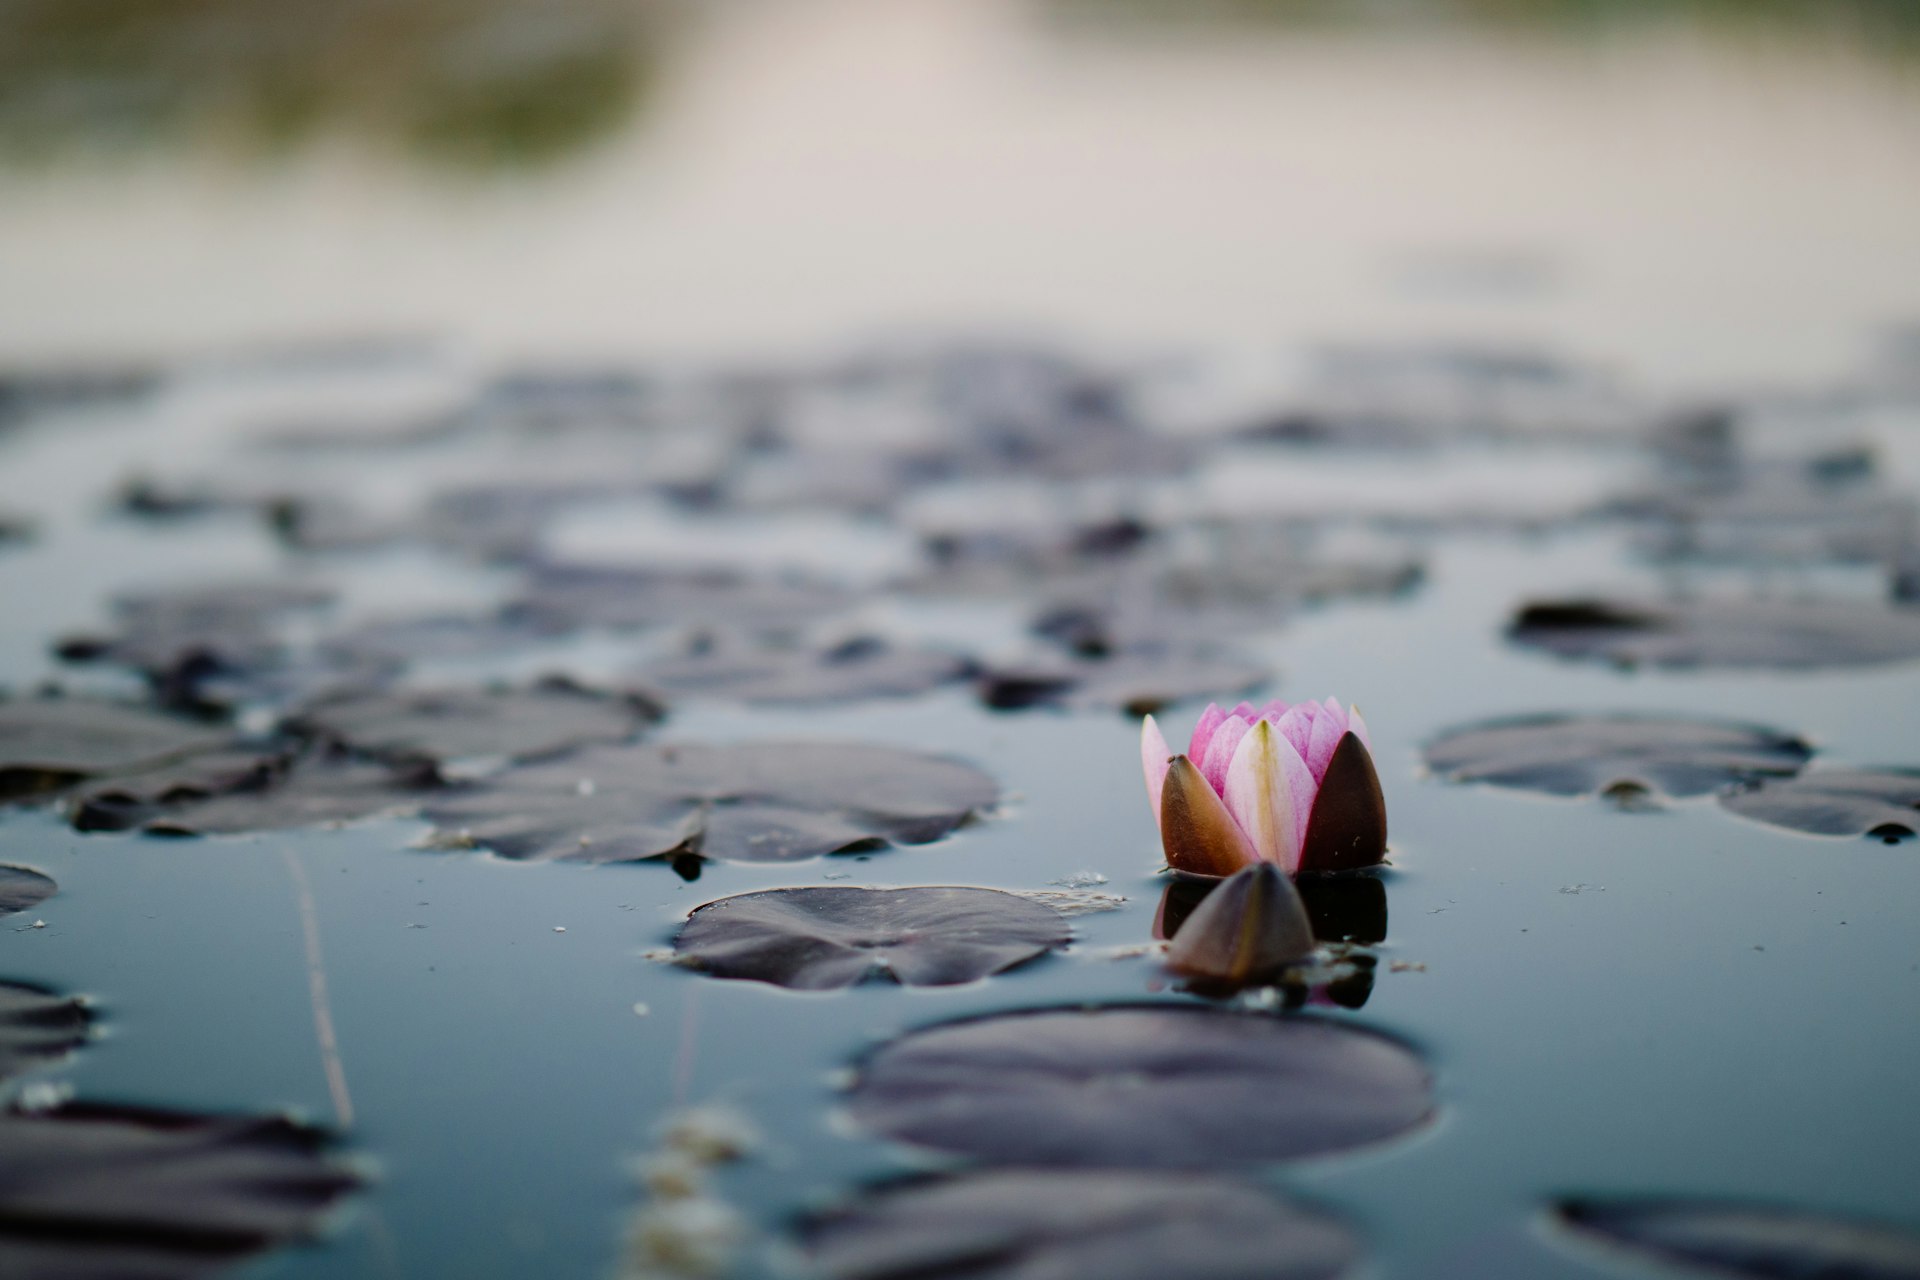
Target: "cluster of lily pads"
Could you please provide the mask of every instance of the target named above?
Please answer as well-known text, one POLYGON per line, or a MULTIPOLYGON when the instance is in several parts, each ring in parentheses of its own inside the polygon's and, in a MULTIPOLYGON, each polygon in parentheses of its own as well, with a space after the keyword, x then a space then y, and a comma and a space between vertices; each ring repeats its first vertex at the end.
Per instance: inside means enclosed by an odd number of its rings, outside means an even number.
MULTIPOLYGON (((1036 349, 952 347, 867 352, 810 368, 434 377, 405 396, 293 396, 275 412, 252 398, 211 452, 150 458, 115 491, 112 520, 179 530, 226 521, 273 541, 283 573, 149 586, 111 598, 97 625, 51 638, 62 686, 0 698, 0 803, 53 805, 77 830, 211 837, 401 816, 425 820, 425 847, 547 862, 663 862, 691 880, 708 860, 778 863, 934 842, 998 811, 998 781, 943 754, 859 742, 681 742, 669 730, 675 708, 712 699, 766 707, 964 694, 997 711, 1102 709, 1144 715, 1143 763, 1170 875, 1153 930, 1191 993, 1224 998, 1023 1009, 911 1029, 856 1062, 845 1108, 863 1130, 953 1162, 945 1172, 868 1186, 798 1226, 798 1249, 828 1277, 893 1280, 922 1275, 1339 1276, 1362 1256, 1353 1228, 1238 1175, 1407 1135, 1435 1112, 1433 1078, 1400 1039, 1294 1006, 1364 1004, 1386 926, 1386 803, 1359 713, 1336 702, 1209 707, 1178 754, 1149 711, 1258 690, 1275 674, 1257 642, 1306 607, 1420 590, 1426 562, 1415 537, 1440 529, 1617 528, 1647 561, 1697 570, 1714 590, 1629 599, 1605 593, 1523 603, 1505 633, 1518 646, 1623 666, 1813 668, 1920 657, 1920 613, 1911 609, 1912 509, 1856 450, 1777 451, 1742 437, 1752 414, 1673 414, 1594 370, 1531 357, 1400 349, 1330 351, 1281 378, 1265 369, 1249 393, 1208 363, 1114 367, 1036 349), (1636 486, 1541 499, 1485 489, 1450 459, 1461 445, 1654 464, 1636 486), (485 602, 409 613, 351 608, 360 566, 420 553, 488 582, 485 602), (1725 589, 1753 564, 1884 572, 1884 590, 1821 599, 1725 589), (1313 469, 1330 450, 1419 458, 1413 487, 1343 490, 1334 475, 1276 490, 1263 473, 1313 469), (759 552, 801 549, 819 516, 877 556, 867 575, 759 552), (1013 618, 999 637, 919 632, 899 620, 951 607, 1013 618), (754 550, 709 537, 731 521, 754 528, 754 550), (575 660, 594 644, 617 656, 588 673, 575 660)), ((1817 834, 1912 835, 1920 773, 1811 767, 1807 743, 1767 728, 1664 717, 1554 715, 1471 726, 1429 743, 1426 762, 1441 777, 1623 802, 1712 794, 1729 812, 1817 834)), ((1073 925, 1042 895, 951 885, 781 887, 719 898, 692 911, 673 939, 676 959, 705 975, 821 992, 878 980, 933 987, 984 980, 1068 947, 1073 925)), ((154 1177, 192 1187, 199 1158, 244 1168, 234 1221, 167 1235, 136 1181, 111 1222, 0 1168, 0 1217, 72 1244, 89 1230, 126 1243, 154 1275, 186 1274, 301 1234, 358 1179, 309 1127, 59 1104, 0 1117, 34 1169, 62 1168, 61 1133, 164 1132, 154 1177), (302 1189, 267 1218, 244 1203, 255 1179, 302 1189)), ((1585 1199, 1562 1205, 1564 1223, 1673 1259, 1717 1265, 1783 1218, 1585 1199)), ((90 1012, 56 993, 0 987, 0 1076, 82 1047, 90 1012)), ((184 376, 113 385, 108 394, 221 406, 184 376)), ((32 904, 36 872, 0 873, 0 903, 32 904)), ((0 1251, 33 1248, 0 1225, 0 1251)))

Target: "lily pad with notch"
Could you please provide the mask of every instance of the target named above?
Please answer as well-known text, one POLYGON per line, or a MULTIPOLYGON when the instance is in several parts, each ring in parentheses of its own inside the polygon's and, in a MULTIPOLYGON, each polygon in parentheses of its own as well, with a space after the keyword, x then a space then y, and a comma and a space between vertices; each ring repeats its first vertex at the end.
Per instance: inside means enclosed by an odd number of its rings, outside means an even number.
POLYGON ((189 795, 140 815, 139 828, 150 834, 170 836, 233 835, 341 824, 379 816, 410 817, 444 788, 438 772, 429 764, 417 762, 394 766, 319 753, 297 759, 259 788, 242 788, 207 797, 189 795))
POLYGON ((1809 761, 1813 749, 1800 738, 1758 725, 1651 715, 1617 714, 1593 715, 1552 714, 1495 720, 1448 731, 1426 746, 1424 757, 1429 768, 1451 781, 1481 783, 1560 796, 1607 794, 1624 797, 1653 791, 1676 797, 1698 796, 1762 778, 1793 776, 1809 761))
POLYGON ((961 761, 902 748, 835 742, 755 742, 735 745, 676 744, 592 747, 549 761, 520 766, 433 799, 426 809, 441 845, 485 847, 506 858, 608 862, 668 859, 685 875, 705 859, 777 862, 936 840, 992 807, 999 789, 989 776, 961 761))
POLYGON ((1430 1074, 1418 1056, 1396 1039, 1312 1017, 1276 1017, 1181 1005, 1116 1006, 1033 1010, 935 1025, 885 1045, 861 1064, 848 1103, 853 1120, 877 1134, 909 1144, 1006 1164, 1067 1167, 1214 1168, 1303 1158, 1363 1147, 1412 1132, 1430 1119, 1434 1106, 1430 1074))
POLYGON ((1913 837, 1920 828, 1920 770, 1896 768, 1871 769, 1820 769, 1789 779, 1766 780, 1750 788, 1722 795, 1720 804, 1732 812, 1767 824, 1821 836, 1871 836, 1893 843, 1913 837))
POLYGON ((11 982, 0 982, 0 1081, 59 1060, 84 1044, 88 1038, 90 1019, 84 1002, 37 986, 11 982))
POLYGON ((364 1180, 328 1153, 327 1134, 281 1116, 225 1117, 112 1105, 70 1103, 48 1110, 0 1114, 0 1274, 63 1280, 102 1276, 158 1280, 186 1280, 230 1267, 242 1259, 314 1236, 327 1212, 364 1180))
POLYGON ((990 889, 946 886, 891 889, 831 886, 776 889, 724 898, 696 908, 674 942, 679 962, 717 977, 754 980, 798 990, 837 990, 869 979, 892 980, 908 987, 968 983, 1022 965, 1066 944, 1072 935, 1066 920, 1054 909, 1015 894, 990 889))
POLYGON ((1836 1280, 1913 1280, 1920 1275, 1920 1234, 1877 1223, 1847 1219, 1782 1206, 1731 1201, 1649 1197, 1573 1198, 1555 1205, 1556 1243, 1578 1243, 1620 1258, 1706 1276, 1745 1277, 1751 1280, 1802 1280, 1809 1277, 1830 1277, 1836 1280))
POLYGON ((1564 599, 1527 604, 1506 629, 1509 640, 1566 658, 1602 661, 1625 667, 1810 670, 1890 664, 1920 658, 1920 609, 1905 609, 1864 600, 1767 600, 1623 601, 1604 599, 1564 599))
POLYGON ((592 744, 629 741, 665 713, 659 704, 639 694, 616 694, 589 689, 562 678, 551 678, 525 688, 447 689, 349 694, 313 703, 292 715, 283 726, 293 735, 387 762, 422 760, 436 763, 484 757, 529 758, 592 744))
POLYGON ((74 697, 41 697, 0 702, 0 802, 28 800, 52 794, 92 776, 137 770, 224 748, 229 741, 227 733, 148 709, 105 700, 74 697))
POLYGON ((895 646, 872 636, 859 636, 825 649, 711 648, 653 662, 637 673, 648 685, 675 695, 723 697, 751 704, 792 705, 910 696, 970 677, 975 667, 964 658, 937 649, 895 646))
POLYGON ((28 909, 54 895, 58 890, 57 883, 49 876, 35 869, 7 864, 0 864, 0 916, 14 914, 28 909))
POLYGON ((948 1280, 1222 1280, 1332 1280, 1355 1267, 1362 1251, 1352 1231, 1327 1215, 1279 1199, 1260 1187, 1210 1174, 1126 1171, 999 1170, 951 1177, 903 1181, 871 1189, 850 1203, 806 1220, 800 1231, 802 1253, 815 1271, 832 1280, 918 1280, 936 1274, 948 1280))

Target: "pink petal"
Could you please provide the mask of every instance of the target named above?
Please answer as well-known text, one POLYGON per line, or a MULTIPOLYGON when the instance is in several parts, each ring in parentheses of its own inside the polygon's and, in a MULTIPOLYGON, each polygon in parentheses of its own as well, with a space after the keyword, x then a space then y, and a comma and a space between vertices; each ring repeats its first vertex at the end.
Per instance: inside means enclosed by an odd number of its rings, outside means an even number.
POLYGON ((1150 801, 1157 825, 1161 809, 1161 794, 1172 755, 1162 733, 1153 716, 1147 715, 1143 722, 1141 744, 1142 762, 1150 801))
POLYGON ((1290 872, 1298 867, 1315 789, 1305 761, 1271 722, 1262 720, 1244 735, 1228 769, 1223 795, 1228 810, 1263 861, 1274 863, 1290 872))
POLYGON ((1209 703, 1195 725, 1186 754, 1190 760, 1197 762, 1204 760, 1207 748, 1214 733, 1227 717, 1227 713, 1223 712, 1216 703, 1209 703))
POLYGON ((1200 765, 1202 775, 1217 794, 1222 794, 1226 776, 1234 754, 1250 727, 1248 721, 1237 715, 1228 718, 1213 735, 1208 745, 1207 755, 1200 765))
POLYGON ((1313 720, 1308 708, 1315 704, 1303 703, 1294 706, 1276 722, 1276 728, 1293 746, 1298 753, 1305 757, 1310 740, 1313 720))
POLYGON ((1279 699, 1274 699, 1261 709, 1259 718, 1270 722, 1276 721, 1290 709, 1286 701, 1279 699))
POLYGON ((1324 712, 1314 720, 1307 748, 1303 753, 1316 784, 1323 779, 1338 744, 1345 733, 1345 715, 1337 716, 1324 712))
POLYGON ((1233 708, 1229 715, 1238 716, 1247 721, 1249 725, 1259 718, 1259 712, 1251 703, 1244 700, 1233 708))
POLYGON ((1336 699, 1328 696, 1324 704, 1328 712, 1334 719, 1343 733, 1347 726, 1347 713, 1336 699))
POLYGON ((1351 707, 1349 713, 1348 729, 1356 735, 1371 755, 1373 751, 1372 745, 1367 727, 1357 707, 1351 707))

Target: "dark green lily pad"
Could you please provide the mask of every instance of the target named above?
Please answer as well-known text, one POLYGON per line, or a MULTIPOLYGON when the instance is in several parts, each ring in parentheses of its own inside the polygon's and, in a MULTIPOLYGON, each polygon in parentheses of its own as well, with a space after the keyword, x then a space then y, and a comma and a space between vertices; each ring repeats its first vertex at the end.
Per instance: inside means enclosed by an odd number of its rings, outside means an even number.
POLYGON ((1555 1218, 1571 1238, 1644 1263, 1669 1266, 1705 1275, 1744 1277, 1759 1280, 1913 1280, 1920 1277, 1920 1234, 1883 1225, 1849 1220, 1785 1207, 1704 1200, 1645 1198, 1580 1198, 1557 1204, 1555 1218))
POLYGON ((295 735, 386 761, 422 760, 436 762, 485 757, 527 758, 590 744, 628 741, 663 714, 658 704, 638 695, 601 693, 555 678, 524 689, 455 689, 351 694, 312 704, 291 716, 284 727, 295 735))
POLYGON ((1513 620, 1506 634, 1515 642, 1569 658, 1603 661, 1626 667, 1766 669, 1794 670, 1876 665, 1920 658, 1920 611, 1855 600, 1777 600, 1662 602, 1571 599, 1528 604, 1513 620))
POLYGON ((592 747, 552 761, 522 766, 437 798, 426 809, 442 844, 482 846, 508 858, 608 862, 668 858, 685 867, 702 858, 753 861, 789 861, 898 843, 917 844, 939 839, 996 802, 998 787, 987 775, 959 761, 900 748, 828 742, 755 743, 727 746, 691 744, 592 747))
POLYGON ((507 621, 557 632, 590 628, 630 630, 660 626, 735 627, 750 631, 785 631, 848 609, 856 600, 849 592, 828 584, 791 577, 755 577, 723 570, 693 572, 618 566, 548 564, 534 567, 527 589, 508 605, 504 616, 507 621))
POLYGON ((1347 1273, 1359 1260, 1360 1246, 1350 1230, 1327 1216, 1279 1200, 1258 1187, 1216 1176, 1162 1172, 1006 1170, 881 1186, 841 1209, 811 1218, 801 1230, 803 1252, 814 1269, 832 1280, 1159 1280, 1327 1280, 1347 1273))
POLYGON ((889 979, 910 986, 949 985, 973 981, 1025 963, 1067 943, 1071 932, 1064 918, 1050 907, 999 890, 959 887, 867 888, 835 886, 779 889, 728 897, 697 908, 676 938, 675 951, 681 962, 718 977, 755 980, 799 990, 827 990, 850 986, 870 978, 889 979))
POLYGON ((87 1040, 89 1017, 82 1001, 30 985, 0 981, 0 1081, 60 1059, 82 1045, 87 1040))
POLYGON ((1920 832, 1920 769, 1821 769, 1791 779, 1767 780, 1748 789, 1724 794, 1719 802, 1730 811, 1765 823, 1817 835, 1842 836, 1872 835, 1892 843, 1920 832))
POLYGON ((1312 1018, 1271 1017, 1176 1005, 1041 1010, 948 1023, 913 1033, 878 1050, 861 1067, 849 1101, 852 1117, 866 1128, 895 1140, 1001 1163, 1054 1166, 1215 1167, 1301 1158, 1364 1146, 1409 1132, 1427 1121, 1433 1110, 1430 1075, 1417 1057, 1400 1043, 1373 1033, 1312 1018))
POLYGON ((75 1102, 47 1111, 13 1112, 0 1117, 0 1274, 49 1280, 113 1277, 128 1280, 184 1280, 218 1271, 252 1255, 314 1235, 324 1214, 363 1179, 326 1154, 326 1134, 280 1116, 222 1117, 75 1102))
POLYGON ((90 776, 131 771, 226 746, 227 734, 145 709, 94 699, 50 697, 0 701, 0 801, 27 799, 56 792, 90 776))
POLYGON ((653 662, 636 673, 650 686, 675 694, 729 698, 752 704, 797 705, 914 695, 969 676, 973 665, 954 654, 932 649, 896 647, 874 637, 857 637, 827 649, 809 650, 715 648, 653 662))
POLYGON ((0 863, 0 916, 16 913, 30 908, 52 896, 58 889, 57 883, 50 877, 34 869, 0 863))
POLYGON ((171 811, 236 792, 259 792, 282 780, 292 761, 285 753, 236 745, 192 755, 183 759, 103 777, 81 785, 67 800, 68 818, 80 831, 115 831, 132 829, 161 818, 171 811))
POLYGON ((1445 778, 1561 795, 1658 791, 1674 797, 1695 796, 1764 777, 1796 774, 1812 755, 1812 749, 1797 737, 1754 725, 1659 716, 1623 715, 1545 715, 1498 720, 1450 731, 1425 747, 1426 765, 1445 778))
POLYGON ((202 800, 189 797, 183 802, 161 806, 142 816, 141 829, 151 834, 174 836, 241 834, 344 823, 377 816, 410 816, 441 789, 440 777, 430 765, 419 763, 396 767, 326 756, 300 758, 268 785, 257 789, 237 789, 202 800))

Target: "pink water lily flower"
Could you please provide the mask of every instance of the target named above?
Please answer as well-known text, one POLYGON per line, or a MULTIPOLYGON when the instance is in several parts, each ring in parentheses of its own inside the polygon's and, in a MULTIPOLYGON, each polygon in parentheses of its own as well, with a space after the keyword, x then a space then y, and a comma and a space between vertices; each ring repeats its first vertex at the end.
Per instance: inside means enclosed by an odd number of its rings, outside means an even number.
POLYGON ((1225 876, 1262 861, 1276 864, 1288 872, 1342 870, 1378 864, 1386 847, 1385 805, 1372 759, 1368 731, 1358 711, 1331 699, 1291 704, 1277 700, 1257 709, 1246 701, 1226 712, 1211 703, 1197 722, 1185 754, 1172 752, 1152 715, 1143 722, 1141 759, 1169 868, 1194 875, 1225 876))

